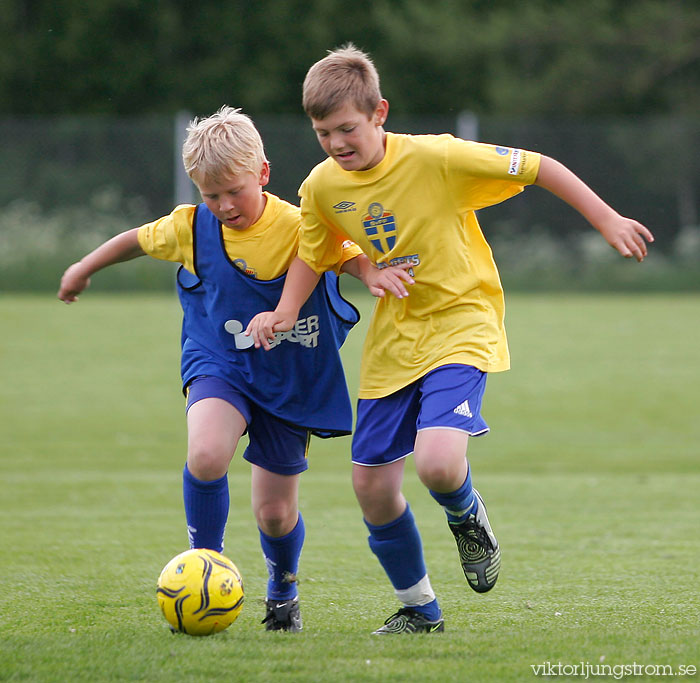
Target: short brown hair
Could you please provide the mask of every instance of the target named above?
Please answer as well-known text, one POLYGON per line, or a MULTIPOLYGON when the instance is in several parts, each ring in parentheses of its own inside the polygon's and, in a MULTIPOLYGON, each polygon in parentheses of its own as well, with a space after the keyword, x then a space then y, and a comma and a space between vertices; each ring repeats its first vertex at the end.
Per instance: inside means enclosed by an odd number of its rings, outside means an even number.
POLYGON ((183 145, 182 156, 185 169, 196 185, 209 181, 220 182, 246 172, 260 174, 266 160, 262 139, 251 119, 240 110, 227 106, 222 106, 215 114, 203 119, 194 118, 187 129, 187 137, 183 145))
POLYGON ((321 121, 349 101, 359 110, 371 116, 382 97, 381 93, 378 73, 370 57, 349 42, 340 48, 330 51, 328 55, 313 65, 308 71, 303 84, 303 107, 308 116, 321 121))

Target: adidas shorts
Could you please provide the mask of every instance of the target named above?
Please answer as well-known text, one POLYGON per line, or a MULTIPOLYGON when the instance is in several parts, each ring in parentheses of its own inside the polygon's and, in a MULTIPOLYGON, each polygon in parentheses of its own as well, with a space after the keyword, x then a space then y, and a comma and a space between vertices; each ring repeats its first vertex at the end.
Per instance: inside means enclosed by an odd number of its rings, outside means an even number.
POLYGON ((249 444, 243 455, 244 459, 266 470, 283 475, 293 475, 305 471, 308 467, 307 457, 310 438, 310 432, 282 421, 263 410, 227 382, 217 377, 209 376, 198 376, 193 379, 186 388, 186 408, 189 409, 192 404, 204 398, 219 398, 231 404, 242 414, 248 426, 246 431, 249 438, 249 444))
POLYGON ((357 419, 352 445, 352 461, 360 465, 373 466, 387 464, 407 456, 413 452, 417 432, 424 429, 439 428, 453 429, 465 432, 471 436, 479 436, 488 432, 489 428, 480 413, 487 375, 474 367, 460 364, 449 364, 438 368, 411 384, 388 396, 377 399, 359 399, 357 406, 357 419))

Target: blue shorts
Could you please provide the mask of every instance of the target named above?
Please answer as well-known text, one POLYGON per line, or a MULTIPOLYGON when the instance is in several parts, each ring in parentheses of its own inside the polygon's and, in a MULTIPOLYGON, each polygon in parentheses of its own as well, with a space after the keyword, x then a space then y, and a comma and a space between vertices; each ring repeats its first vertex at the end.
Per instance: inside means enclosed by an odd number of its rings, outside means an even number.
POLYGON ((229 403, 239 411, 246 421, 249 444, 243 455, 244 459, 266 470, 283 475, 293 475, 305 471, 308 467, 307 457, 310 435, 309 431, 291 425, 267 413, 224 380, 211 376, 198 376, 190 382, 186 390, 186 409, 203 398, 219 398, 229 403))
POLYGON ((352 444, 352 461, 357 464, 371 466, 387 464, 407 456, 413 452, 417 432, 424 429, 441 428, 462 431, 474 437, 487 433, 489 428, 480 413, 487 374, 473 367, 460 364, 449 364, 436 369, 409 385, 388 396, 377 399, 358 399, 356 426, 352 444))

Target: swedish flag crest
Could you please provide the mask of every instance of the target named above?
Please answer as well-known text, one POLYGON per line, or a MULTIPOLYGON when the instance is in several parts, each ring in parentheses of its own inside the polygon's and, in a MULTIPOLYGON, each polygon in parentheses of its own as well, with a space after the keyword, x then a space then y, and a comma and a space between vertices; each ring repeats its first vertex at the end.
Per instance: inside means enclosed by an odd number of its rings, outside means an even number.
POLYGON ((386 253, 394 247, 396 239, 396 225, 395 216, 389 211, 385 211, 382 205, 378 201, 369 205, 367 214, 362 220, 365 233, 374 247, 382 253, 386 253))

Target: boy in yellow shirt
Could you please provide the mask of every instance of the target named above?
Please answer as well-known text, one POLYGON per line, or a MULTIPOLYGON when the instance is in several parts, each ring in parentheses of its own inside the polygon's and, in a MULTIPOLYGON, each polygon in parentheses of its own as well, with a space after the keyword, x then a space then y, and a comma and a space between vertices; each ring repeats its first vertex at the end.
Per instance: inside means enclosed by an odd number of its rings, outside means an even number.
POLYGON ((369 545, 386 572, 403 606, 373 633, 442 632, 445 623, 426 571, 420 535, 401 489, 405 457, 413 453, 418 477, 445 511, 467 582, 478 593, 493 588, 500 568, 500 548, 489 523, 484 502, 473 486, 466 454, 468 439, 489 431, 480 411, 487 373, 507 370, 509 357, 504 325, 504 301, 499 276, 489 247, 479 227, 475 211, 507 199, 532 183, 551 191, 580 212, 622 256, 642 260, 653 237, 644 225, 619 215, 561 163, 533 152, 466 141, 447 135, 402 135, 384 132, 389 105, 381 95, 378 75, 369 57, 351 45, 334 51, 311 67, 303 85, 303 103, 319 142, 329 158, 314 168, 300 188, 303 229, 298 259, 293 263, 277 310, 255 317, 246 331, 264 348, 275 331, 288 329, 319 276, 337 261, 343 239, 353 239, 377 267, 399 266, 401 296, 378 299, 363 350, 356 428, 352 444, 353 486, 369 532, 369 545))
MULTIPOLYGON (((176 281, 183 310, 181 375, 186 401, 188 436, 187 460, 183 473, 183 493, 190 546, 223 551, 225 527, 229 509, 228 468, 240 439, 247 431, 250 441, 243 457, 251 463, 251 499, 269 576, 264 624, 267 630, 301 631, 296 575, 305 534, 303 520, 298 508, 299 475, 308 467, 306 459, 310 435, 335 436, 351 433, 352 413, 338 350, 358 316, 356 310, 339 295, 335 273, 317 286, 292 331, 277 336, 273 354, 255 350, 251 339, 241 334, 251 317, 277 303, 287 270, 298 252, 300 209, 263 190, 269 180, 270 170, 261 138, 252 121, 238 110, 224 106, 212 116, 191 122, 183 149, 183 164, 202 195, 203 204, 178 206, 165 217, 117 235, 68 268, 62 277, 58 297, 67 303, 76 301, 93 274, 109 265, 147 255, 181 264, 176 281)), ((331 269, 360 274, 358 262, 367 261, 355 244, 339 243, 338 260, 331 269)), ((395 291, 391 276, 363 264, 364 281, 374 292, 395 291)))

